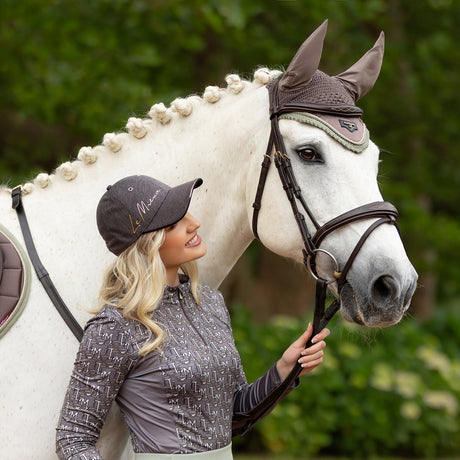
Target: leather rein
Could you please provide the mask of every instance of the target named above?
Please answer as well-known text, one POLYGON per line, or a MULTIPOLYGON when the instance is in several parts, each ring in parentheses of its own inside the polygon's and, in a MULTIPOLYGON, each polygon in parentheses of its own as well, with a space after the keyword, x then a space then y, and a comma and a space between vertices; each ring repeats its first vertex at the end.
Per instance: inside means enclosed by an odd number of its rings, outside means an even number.
MULTIPOLYGON (((257 226, 264 188, 270 165, 274 161, 283 187, 289 201, 303 241, 303 262, 316 281, 316 293, 312 335, 304 348, 312 346, 311 339, 325 327, 340 307, 340 293, 346 282, 347 275, 358 253, 371 233, 382 224, 387 223, 397 225, 398 212, 390 202, 373 202, 358 207, 336 217, 321 226, 315 218, 304 198, 295 177, 279 126, 279 115, 292 112, 311 112, 350 115, 361 115, 362 110, 353 106, 334 107, 334 110, 314 104, 291 104, 283 106, 278 105, 278 79, 275 83, 275 87, 270 91, 270 109, 271 131, 265 155, 263 160, 253 207, 252 227, 254 236, 259 239, 257 226), (342 269, 333 255, 320 247, 323 240, 332 232, 353 222, 366 219, 377 219, 363 233, 342 269), (325 280, 317 274, 315 264, 316 255, 320 252, 326 254, 334 262, 336 270, 331 280, 325 280), (325 310, 327 285, 337 282, 339 297, 325 310), (315 228, 315 234, 311 234, 307 227, 304 214, 299 210, 298 202, 315 228)), ((263 400, 248 413, 235 415, 233 419, 233 434, 244 434, 256 423, 271 411, 276 404, 287 394, 302 370, 301 365, 297 362, 288 377, 263 400)))

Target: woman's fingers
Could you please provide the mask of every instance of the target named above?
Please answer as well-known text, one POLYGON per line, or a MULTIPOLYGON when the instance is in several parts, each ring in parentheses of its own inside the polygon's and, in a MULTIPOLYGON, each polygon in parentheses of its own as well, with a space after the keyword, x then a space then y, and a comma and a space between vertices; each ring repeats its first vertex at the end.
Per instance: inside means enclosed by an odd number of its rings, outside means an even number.
POLYGON ((328 337, 331 332, 327 329, 323 329, 322 331, 315 335, 313 344, 309 348, 305 349, 305 347, 309 340, 312 334, 313 328, 310 323, 307 328, 301 336, 289 346, 283 354, 281 358, 276 364, 279 375, 284 380, 292 369, 297 361, 301 364, 302 368, 300 375, 304 375, 309 372, 322 363, 324 354, 323 350, 326 346, 324 339, 328 337))
POLYGON ((324 354, 323 350, 321 348, 320 350, 313 354, 306 356, 301 357, 298 361, 302 366, 303 367, 314 367, 320 364, 321 364, 324 354))
POLYGON ((326 347, 326 342, 322 340, 322 341, 319 342, 314 344, 308 348, 305 349, 301 351, 301 355, 303 356, 310 355, 314 354, 320 350, 321 350, 326 347))
POLYGON ((325 339, 326 338, 330 335, 330 333, 329 329, 325 328, 324 329, 314 336, 312 340, 312 343, 315 343, 325 339))
POLYGON ((307 328, 302 334, 292 345, 295 347, 305 347, 305 345, 308 341, 311 336, 313 329, 312 325, 310 322, 307 328))
MULTIPOLYGON (((303 333, 293 344, 295 346, 299 346, 299 345, 303 346, 307 343, 311 336, 313 330, 313 326, 310 322, 307 328, 303 333)), ((325 339, 326 338, 330 335, 330 333, 329 329, 325 328, 324 329, 314 336, 311 343, 315 343, 325 339)))
POLYGON ((317 367, 321 365, 323 361, 323 358, 319 358, 313 362, 311 362, 305 365, 301 364, 302 368, 300 373, 299 376, 302 376, 307 374, 312 371, 317 367))

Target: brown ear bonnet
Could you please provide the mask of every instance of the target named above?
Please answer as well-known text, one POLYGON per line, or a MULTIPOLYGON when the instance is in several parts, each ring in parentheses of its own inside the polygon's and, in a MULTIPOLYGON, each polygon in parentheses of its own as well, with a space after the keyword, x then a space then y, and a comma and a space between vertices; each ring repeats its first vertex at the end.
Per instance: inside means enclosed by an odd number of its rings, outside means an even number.
POLYGON ((272 114, 282 112, 280 119, 294 119, 298 121, 311 124, 324 130, 338 141, 355 152, 359 152, 367 148, 368 138, 368 133, 361 119, 362 110, 354 103, 368 93, 375 83, 381 68, 384 49, 384 36, 382 32, 372 49, 346 71, 332 77, 318 69, 327 27, 327 19, 301 46, 292 60, 287 69, 278 79, 267 84, 271 102, 270 110, 272 114))

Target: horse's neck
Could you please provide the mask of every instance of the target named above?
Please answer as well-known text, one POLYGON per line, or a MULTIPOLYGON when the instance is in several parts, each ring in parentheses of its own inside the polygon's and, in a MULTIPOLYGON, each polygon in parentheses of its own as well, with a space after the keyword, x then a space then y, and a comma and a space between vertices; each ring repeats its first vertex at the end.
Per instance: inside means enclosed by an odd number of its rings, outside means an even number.
MULTIPOLYGON (((190 211, 196 215, 202 224, 200 232, 208 248, 208 253, 199 263, 202 279, 211 286, 218 286, 222 282, 249 244, 253 238, 250 222, 253 196, 247 196, 250 165, 254 161, 260 164, 269 135, 268 106, 268 96, 265 88, 244 95, 234 96, 227 110, 220 110, 223 115, 214 121, 210 116, 202 120, 201 126, 196 125, 196 132, 201 134, 195 138, 196 144, 192 146, 190 170, 195 170, 195 177, 203 177, 204 185, 196 190, 190 211), (196 165, 193 157, 198 158, 200 163, 196 165)), ((184 146, 185 152, 191 146, 184 146)))
POLYGON ((39 249, 48 253, 43 257, 59 268, 63 264, 71 265, 91 278, 95 276, 99 279, 102 271, 101 262, 105 265, 110 260, 102 240, 98 235, 95 220, 95 210, 99 199, 108 185, 127 175, 136 174, 147 174, 173 185, 202 176, 204 185, 195 191, 190 210, 200 221, 202 225, 200 232, 208 248, 208 255, 199 262, 202 281, 215 287, 220 284, 252 239, 247 210, 246 189, 248 165, 252 154, 257 156, 268 132, 266 91, 262 88, 256 90, 251 88, 239 95, 228 96, 215 104, 199 103, 189 117, 176 116, 170 123, 164 126, 157 122, 147 123, 147 134, 141 140, 127 134, 121 135, 122 149, 117 153, 110 152, 103 146, 93 150, 100 153, 97 161, 91 165, 77 164, 78 176, 70 182, 56 176, 47 188, 42 190, 38 188, 25 197, 25 204, 39 249), (53 259, 53 254, 58 254, 58 260, 53 259))
POLYGON ((248 208, 252 209, 252 197, 246 197, 250 161, 261 162, 269 132, 268 109, 268 95, 265 88, 253 89, 249 88, 245 93, 226 97, 216 105, 206 105, 187 119, 181 119, 171 125, 158 142, 166 142, 164 147, 170 157, 165 166, 169 170, 168 177, 177 183, 199 177, 203 178, 204 184, 195 191, 190 210, 201 222, 200 233, 208 248, 207 255, 199 261, 201 280, 212 286, 219 286, 228 273, 253 239, 248 208))

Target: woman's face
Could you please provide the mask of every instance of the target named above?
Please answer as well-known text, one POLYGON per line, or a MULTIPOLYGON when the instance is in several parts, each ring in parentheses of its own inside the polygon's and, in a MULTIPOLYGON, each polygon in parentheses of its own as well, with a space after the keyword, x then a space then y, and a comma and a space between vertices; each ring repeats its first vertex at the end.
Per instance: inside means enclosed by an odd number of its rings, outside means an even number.
POLYGON ((180 265, 202 257, 206 254, 206 247, 197 232, 201 224, 188 212, 182 219, 175 224, 165 229, 165 238, 164 242, 160 248, 159 253, 167 271, 167 275, 175 273, 177 275, 180 265))

